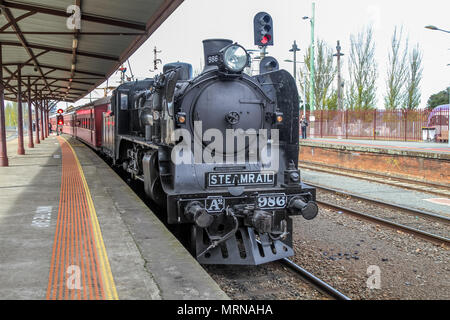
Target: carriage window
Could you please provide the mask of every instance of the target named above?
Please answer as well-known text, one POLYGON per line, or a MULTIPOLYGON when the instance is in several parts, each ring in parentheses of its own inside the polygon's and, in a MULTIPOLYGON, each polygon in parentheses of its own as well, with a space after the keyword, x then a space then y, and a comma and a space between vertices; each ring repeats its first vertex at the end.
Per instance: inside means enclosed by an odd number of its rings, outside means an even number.
POLYGON ((127 110, 128 108, 128 94, 126 93, 120 93, 120 106, 121 110, 127 110))

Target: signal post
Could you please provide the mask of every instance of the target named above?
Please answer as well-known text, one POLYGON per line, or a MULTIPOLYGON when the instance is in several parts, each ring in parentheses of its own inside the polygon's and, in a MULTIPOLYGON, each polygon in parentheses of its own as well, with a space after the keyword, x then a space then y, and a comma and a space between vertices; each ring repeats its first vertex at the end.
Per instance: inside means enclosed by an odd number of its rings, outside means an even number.
POLYGON ((57 114, 58 114, 56 118, 57 123, 56 126, 56 131, 58 136, 60 135, 60 131, 62 134, 62 127, 64 124, 64 119, 63 115, 64 111, 62 109, 58 109, 57 114), (60 127, 61 125, 61 129, 60 127))

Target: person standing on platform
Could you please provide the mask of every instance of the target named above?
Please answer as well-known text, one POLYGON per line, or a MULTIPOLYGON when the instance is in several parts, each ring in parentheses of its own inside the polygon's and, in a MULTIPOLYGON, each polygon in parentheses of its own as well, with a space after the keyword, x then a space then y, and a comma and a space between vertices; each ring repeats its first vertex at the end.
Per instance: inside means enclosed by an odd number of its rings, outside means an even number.
POLYGON ((300 124, 301 126, 302 139, 307 139, 307 128, 309 125, 309 124, 307 120, 303 114, 301 120, 300 124))

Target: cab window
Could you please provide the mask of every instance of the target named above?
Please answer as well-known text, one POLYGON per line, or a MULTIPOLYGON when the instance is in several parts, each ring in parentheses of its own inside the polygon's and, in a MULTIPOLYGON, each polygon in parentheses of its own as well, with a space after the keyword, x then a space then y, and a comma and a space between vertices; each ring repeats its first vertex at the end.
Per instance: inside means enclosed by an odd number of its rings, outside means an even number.
POLYGON ((121 92, 123 93, 120 93, 120 106, 121 110, 127 110, 128 108, 128 95, 129 94, 121 92))

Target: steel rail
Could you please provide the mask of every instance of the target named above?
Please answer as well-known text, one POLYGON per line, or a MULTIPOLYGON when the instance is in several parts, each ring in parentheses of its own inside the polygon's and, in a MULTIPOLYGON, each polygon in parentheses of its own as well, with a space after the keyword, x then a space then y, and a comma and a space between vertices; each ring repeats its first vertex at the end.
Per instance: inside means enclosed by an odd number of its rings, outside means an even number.
POLYGON ((383 225, 394 229, 403 231, 410 234, 418 236, 426 240, 434 243, 440 245, 444 244, 450 247, 450 239, 433 234, 420 230, 403 225, 381 218, 351 209, 336 205, 327 202, 321 201, 315 201, 320 205, 328 207, 332 209, 341 211, 372 222, 378 223, 383 225))
POLYGON ((320 279, 315 276, 306 270, 296 264, 292 261, 286 258, 280 260, 291 269, 299 274, 308 281, 318 288, 323 291, 327 294, 338 300, 351 300, 351 299, 339 291, 320 279))
POLYGON ((366 197, 361 195, 354 194, 349 192, 328 187, 323 186, 312 182, 304 181, 306 184, 316 188, 352 197, 353 198, 363 200, 395 209, 399 209, 415 215, 417 215, 435 220, 436 221, 444 223, 450 223, 450 217, 448 217, 433 213, 412 208, 390 203, 375 199, 366 197))

